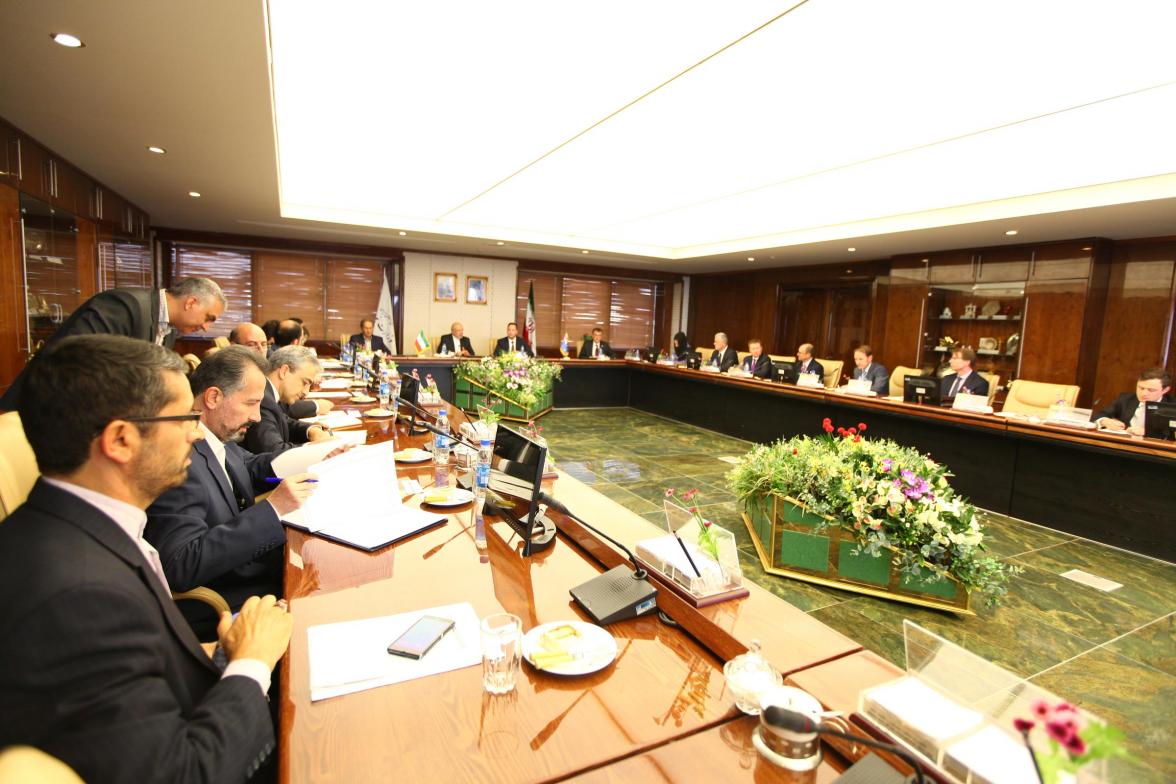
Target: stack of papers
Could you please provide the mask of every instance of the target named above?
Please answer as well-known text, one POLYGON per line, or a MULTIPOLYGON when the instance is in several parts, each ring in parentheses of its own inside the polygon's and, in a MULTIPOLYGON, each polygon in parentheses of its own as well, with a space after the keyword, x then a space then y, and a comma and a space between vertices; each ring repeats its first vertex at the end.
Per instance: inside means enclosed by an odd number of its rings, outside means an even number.
POLYGON ((322 390, 345 390, 349 388, 351 384, 351 379, 343 378, 333 378, 329 379, 325 379, 320 382, 319 387, 322 390))
POLYGON ((360 426, 364 423, 357 417, 346 413, 342 411, 332 411, 327 414, 300 419, 299 421, 312 424, 320 424, 327 428, 338 429, 349 427, 360 426))
POLYGON ((329 453, 345 445, 357 446, 366 443, 367 431, 339 433, 333 438, 306 444, 283 452, 273 459, 272 468, 275 476, 281 478, 305 472, 312 466, 324 461, 329 453))
POLYGON ((316 701, 481 664, 479 618, 470 603, 459 603, 392 615, 355 621, 314 626, 307 628, 311 700, 316 701), (387 647, 424 614, 453 619, 456 625, 434 645, 421 659, 415 660, 387 653, 387 647))

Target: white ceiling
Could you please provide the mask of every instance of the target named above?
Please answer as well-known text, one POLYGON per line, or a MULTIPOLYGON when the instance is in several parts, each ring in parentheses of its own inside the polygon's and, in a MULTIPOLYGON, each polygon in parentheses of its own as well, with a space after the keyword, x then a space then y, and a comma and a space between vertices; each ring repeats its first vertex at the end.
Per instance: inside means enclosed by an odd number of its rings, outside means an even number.
POLYGON ((268 19, 275 59, 273 100, 267 56, 267 10, 260 1, 206 0, 199 2, 5 0, 0 15, 0 115, 145 208, 160 226, 530 259, 561 260, 683 272, 870 259, 906 252, 1091 236, 1118 238, 1176 234, 1176 61, 1166 40, 1176 3, 855 2, 851 0, 596 3, 580 8, 547 2, 418 4, 271 0, 268 19), (82 50, 66 50, 48 40, 54 31, 69 31, 87 42, 82 50), (168 148, 164 157, 145 152, 149 143, 168 148), (329 223, 282 216, 333 217, 329 223))

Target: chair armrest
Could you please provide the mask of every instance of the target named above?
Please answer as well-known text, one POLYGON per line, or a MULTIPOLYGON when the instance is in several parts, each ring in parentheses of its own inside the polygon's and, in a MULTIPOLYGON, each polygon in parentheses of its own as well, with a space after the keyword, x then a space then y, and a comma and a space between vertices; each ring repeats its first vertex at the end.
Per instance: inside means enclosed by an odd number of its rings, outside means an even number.
POLYGON ((172 593, 173 600, 177 602, 184 600, 193 600, 200 601, 209 606, 219 615, 224 612, 229 612, 230 608, 227 602, 220 594, 213 590, 204 586, 200 586, 189 591, 176 593, 172 593))

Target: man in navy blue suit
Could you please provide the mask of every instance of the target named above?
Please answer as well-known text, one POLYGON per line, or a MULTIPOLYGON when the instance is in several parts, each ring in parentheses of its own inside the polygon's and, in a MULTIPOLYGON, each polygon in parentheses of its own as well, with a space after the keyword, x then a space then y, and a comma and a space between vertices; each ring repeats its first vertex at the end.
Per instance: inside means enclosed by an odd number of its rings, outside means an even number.
POLYGON ((819 380, 823 380, 824 370, 820 362, 813 358, 813 345, 809 343, 805 343, 800 345, 797 350, 797 355, 795 367, 798 374, 807 373, 815 374, 819 380))
POLYGON ((504 354, 513 354, 521 352, 529 356, 534 356, 534 351, 525 338, 518 335, 518 328, 517 323, 511 322, 507 324, 507 333, 506 337, 500 338, 496 343, 494 354, 496 356, 504 354))
POLYGON ((309 424, 299 421, 288 412, 303 399, 321 372, 321 365, 311 350, 303 346, 286 346, 274 352, 269 359, 269 368, 264 395, 260 407, 260 421, 250 426, 242 442, 245 449, 255 454, 281 452, 300 444, 332 438, 331 432, 321 424, 309 424))
POLYGON ((768 356, 763 353, 762 341, 752 338, 749 342, 749 354, 742 363, 742 369, 757 378, 767 379, 771 377, 772 369, 772 364, 768 356))
POLYGON ((729 346, 728 335, 723 332, 719 332, 714 335, 714 349, 708 361, 708 365, 718 367, 720 373, 726 373, 729 369, 738 365, 737 352, 729 346))
POLYGON ((361 321, 361 332, 351 336, 349 342, 364 348, 369 351, 379 351, 387 354, 391 354, 382 337, 374 334, 374 322, 368 318, 361 321))
POLYGON ((1122 393, 1107 407, 1094 413, 1091 419, 1104 429, 1113 430, 1126 430, 1135 435, 1143 435, 1145 427, 1145 406, 1146 402, 1168 401, 1172 385, 1170 375, 1163 367, 1155 367, 1144 371, 1138 377, 1135 392, 1122 393))
MULTIPOLYGON (((203 585, 219 592, 235 611, 251 594, 281 594, 282 556, 285 534, 280 517, 300 507, 313 487, 302 474, 285 478, 263 503, 254 503, 254 495, 271 487, 264 481, 272 475, 271 454, 251 454, 237 445, 251 424, 258 421, 266 382, 264 361, 255 351, 232 345, 205 359, 190 376, 195 411, 201 413, 199 429, 204 438, 193 445, 187 480, 159 496, 147 510, 146 538, 157 550, 171 590, 184 591, 203 585)), ((199 635, 206 636, 211 629, 206 618, 184 603, 185 614, 199 635)))
POLYGON ((881 397, 889 394, 889 373, 883 365, 874 361, 873 349, 868 345, 863 344, 854 351, 855 368, 853 378, 857 380, 866 380, 870 382, 871 390, 881 397))
POLYGON ((989 385, 988 380, 972 369, 976 356, 975 352, 969 345, 953 349, 949 364, 953 373, 943 377, 940 383, 940 389, 941 399, 945 401, 952 399, 961 392, 978 395, 989 396, 989 385))

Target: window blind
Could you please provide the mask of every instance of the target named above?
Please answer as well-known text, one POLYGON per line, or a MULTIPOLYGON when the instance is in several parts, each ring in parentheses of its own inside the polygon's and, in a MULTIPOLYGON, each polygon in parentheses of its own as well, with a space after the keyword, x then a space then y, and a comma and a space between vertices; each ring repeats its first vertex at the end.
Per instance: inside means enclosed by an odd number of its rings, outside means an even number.
POLYGON ((327 269, 326 308, 326 340, 337 341, 345 332, 347 337, 358 332, 361 319, 370 319, 374 321, 384 280, 385 263, 378 261, 347 259, 331 259, 326 262, 327 269))
POLYGON ((226 309, 208 333, 195 333, 195 337, 206 336, 227 336, 228 332, 239 323, 253 320, 254 296, 251 253, 241 251, 193 246, 174 246, 171 259, 171 280, 175 283, 190 277, 207 277, 216 281, 220 286, 227 300, 226 309))
POLYGON ((323 259, 313 256, 258 251, 253 254, 254 276, 257 283, 257 293, 254 306, 255 323, 261 324, 271 319, 282 320, 292 317, 301 318, 305 327, 309 330, 311 340, 332 339, 326 329, 324 301, 325 264, 323 259))
POLYGON ((654 302, 655 284, 650 282, 617 280, 612 282, 610 317, 609 342, 614 345, 624 347, 645 347, 654 344, 654 323, 655 311, 654 302))
POLYGON ((518 276, 516 317, 521 331, 525 317, 529 284, 534 283, 539 348, 553 349, 557 347, 564 333, 568 334, 572 352, 578 351, 584 336, 597 326, 604 328, 606 340, 615 348, 624 349, 650 346, 656 339, 657 292, 659 284, 647 280, 580 277, 520 270, 518 276))

